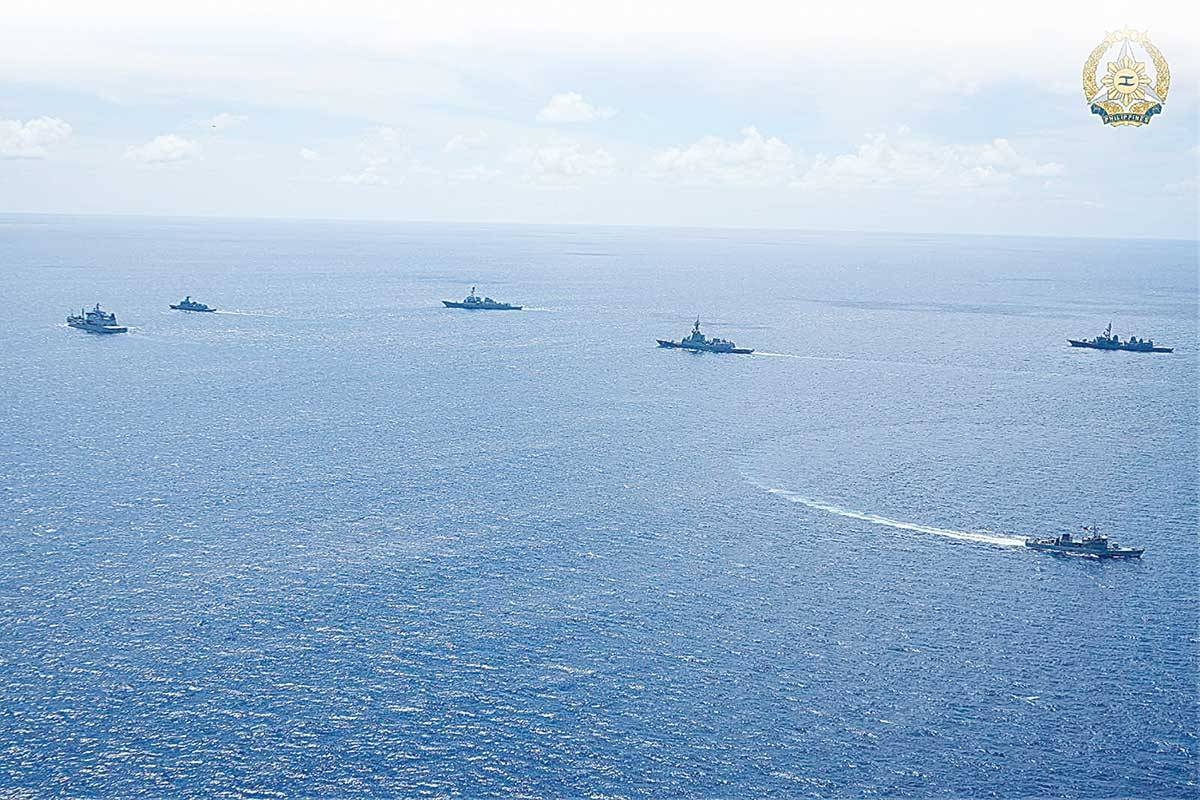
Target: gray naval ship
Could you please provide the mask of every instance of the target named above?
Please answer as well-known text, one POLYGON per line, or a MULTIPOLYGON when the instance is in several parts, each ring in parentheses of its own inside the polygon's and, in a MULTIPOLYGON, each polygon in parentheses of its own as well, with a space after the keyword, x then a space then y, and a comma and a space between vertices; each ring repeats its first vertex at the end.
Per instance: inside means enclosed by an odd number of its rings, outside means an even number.
POLYGON ((691 333, 681 341, 657 340, 659 347, 683 349, 698 352, 748 354, 754 351, 749 348, 737 348, 733 342, 718 338, 708 338, 703 335, 700 329, 700 320, 696 319, 691 333))
POLYGON ((1135 352, 1172 353, 1174 348, 1155 346, 1152 340, 1141 340, 1136 337, 1132 337, 1123 343, 1118 336, 1113 336, 1111 332, 1112 325, 1110 321, 1102 335, 1089 340, 1078 340, 1068 339, 1071 346, 1104 350, 1121 350, 1135 352))
POLYGON ((1038 539, 1026 539, 1025 546, 1038 551, 1100 559, 1115 558, 1141 558, 1145 548, 1123 547, 1100 533, 1098 527, 1083 527, 1086 534, 1078 539, 1068 532, 1054 538, 1038 539))
POLYGON ((67 324, 71 327, 94 333, 105 334, 127 333, 128 327, 117 324, 115 313, 103 311, 98 302, 92 310, 81 310, 79 315, 69 315, 66 319, 67 324))
POLYGON ((177 304, 170 304, 170 308, 176 310, 199 312, 215 312, 217 309, 191 299, 189 295, 177 304))
POLYGON ((480 297, 475 294, 477 288, 472 286, 470 294, 464 300, 459 302, 447 300, 442 301, 447 308, 455 308, 473 310, 490 310, 497 311, 522 310, 522 306, 496 301, 489 297, 480 297))

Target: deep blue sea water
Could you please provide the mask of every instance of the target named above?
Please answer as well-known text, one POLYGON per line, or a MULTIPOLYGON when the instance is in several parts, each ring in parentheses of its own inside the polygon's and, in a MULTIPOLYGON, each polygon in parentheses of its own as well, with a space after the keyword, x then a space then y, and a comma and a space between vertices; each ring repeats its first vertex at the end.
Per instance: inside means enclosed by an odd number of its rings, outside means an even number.
POLYGON ((0 796, 616 798, 897 797, 1193 798, 1198 762, 1197 243, 823 233, 25 217, 0 221, 0 796), (1030 553, 1012 543, 1095 523, 1148 552, 1140 563, 1094 563, 1030 553), (1096 335, 1111 318, 1115 328, 1177 346, 1171 356, 1069 349, 1065 338, 1096 335), (659 350, 653 339, 682 337, 699 314, 707 330, 763 352, 741 358, 659 350), (132 327, 129 335, 100 337, 66 328, 64 315, 99 300, 132 327), (440 307, 470 288, 529 306, 522 314, 470 314, 440 307), (168 311, 186 293, 223 309, 213 316, 168 311))

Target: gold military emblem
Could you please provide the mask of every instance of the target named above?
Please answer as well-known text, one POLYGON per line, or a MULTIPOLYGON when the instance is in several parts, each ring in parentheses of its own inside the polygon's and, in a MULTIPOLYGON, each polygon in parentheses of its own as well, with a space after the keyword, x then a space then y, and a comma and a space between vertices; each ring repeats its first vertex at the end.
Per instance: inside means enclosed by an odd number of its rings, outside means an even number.
POLYGON ((1092 52, 1083 69, 1083 90, 1091 112, 1100 116, 1104 124, 1116 126, 1137 126, 1148 124, 1152 116, 1161 113, 1170 85, 1170 73, 1164 57, 1143 32, 1124 30, 1110 33, 1092 52))

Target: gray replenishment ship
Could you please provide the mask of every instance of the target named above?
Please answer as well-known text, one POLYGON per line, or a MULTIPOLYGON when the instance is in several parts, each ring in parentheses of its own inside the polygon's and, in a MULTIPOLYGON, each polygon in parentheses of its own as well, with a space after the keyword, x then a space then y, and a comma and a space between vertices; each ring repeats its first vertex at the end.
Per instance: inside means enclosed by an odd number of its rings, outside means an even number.
POLYGON ((522 310, 522 306, 496 301, 489 297, 480 297, 475 294, 477 288, 473 286, 469 295, 461 302, 446 300, 442 301, 447 308, 454 308, 472 310, 486 310, 499 311, 522 310))
POLYGON ((708 338, 703 335, 700 329, 700 320, 696 319, 691 333, 681 341, 657 340, 659 347, 682 349, 697 352, 749 354, 754 351, 749 348, 737 348, 733 342, 718 338, 708 338))
POLYGON ((1038 551, 1100 559, 1115 558, 1141 558, 1145 548, 1123 547, 1100 533, 1098 528, 1094 526, 1082 528, 1087 534, 1080 538, 1075 538, 1069 532, 1057 537, 1044 539, 1026 539, 1025 546, 1038 551))
POLYGON ((71 327, 94 333, 107 334, 125 333, 129 329, 125 326, 118 325, 115 314, 103 311, 98 302, 92 310, 81 310, 79 315, 69 315, 66 319, 67 324, 71 327))
POLYGON ((1104 350, 1120 350, 1134 352, 1144 352, 1169 353, 1173 352, 1173 348, 1155 346, 1152 340, 1140 340, 1135 336, 1126 341, 1122 342, 1119 337, 1111 334, 1112 325, 1110 321, 1102 335, 1089 340, 1068 340, 1072 347, 1090 348, 1104 350))
POLYGON ((215 312, 217 309, 191 299, 189 295, 177 304, 170 304, 170 308, 176 310, 199 312, 215 312))

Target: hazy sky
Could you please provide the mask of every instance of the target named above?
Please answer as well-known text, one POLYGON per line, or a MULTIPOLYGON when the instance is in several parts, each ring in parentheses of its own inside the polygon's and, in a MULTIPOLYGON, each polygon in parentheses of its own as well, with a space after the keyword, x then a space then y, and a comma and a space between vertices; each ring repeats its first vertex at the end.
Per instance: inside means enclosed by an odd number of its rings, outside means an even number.
POLYGON ((844 3, 813 10, 799 3, 633 2, 420 2, 225 0, 185 6, 138 0, 57 3, 9 1, 0 35, 0 212, 128 213, 465 221, 775 227, 1122 236, 1197 237, 1200 18, 1189 3, 844 3), (1142 128, 1109 128, 1087 110, 1080 83, 1081 66, 1106 33, 1127 26, 1147 31, 1171 64, 1172 86, 1163 114, 1142 128))

